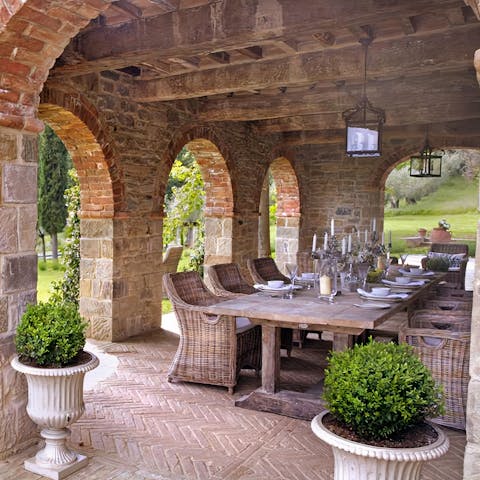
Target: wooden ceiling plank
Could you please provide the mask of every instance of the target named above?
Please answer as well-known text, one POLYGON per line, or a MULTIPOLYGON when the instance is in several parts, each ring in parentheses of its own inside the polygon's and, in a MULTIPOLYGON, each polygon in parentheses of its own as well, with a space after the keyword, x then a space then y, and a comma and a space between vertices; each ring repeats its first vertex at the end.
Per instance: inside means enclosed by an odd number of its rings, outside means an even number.
POLYGON ((403 30, 406 35, 411 35, 417 32, 416 31, 416 30, 413 17, 400 17, 399 20, 403 30))
POLYGON ((128 14, 130 18, 135 18, 137 19, 143 17, 143 9, 139 8, 133 4, 125 0, 116 0, 116 1, 112 3, 112 5, 120 9, 124 12, 128 14))
POLYGON ((258 46, 250 46, 252 47, 248 47, 236 49, 236 51, 247 57, 252 58, 250 59, 257 60, 263 58, 263 51, 262 47, 258 46))

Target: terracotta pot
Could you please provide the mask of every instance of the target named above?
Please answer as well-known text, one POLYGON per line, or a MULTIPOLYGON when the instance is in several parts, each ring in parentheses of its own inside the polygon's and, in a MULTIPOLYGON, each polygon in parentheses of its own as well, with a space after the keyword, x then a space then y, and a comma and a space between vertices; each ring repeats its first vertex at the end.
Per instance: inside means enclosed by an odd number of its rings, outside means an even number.
POLYGON ((451 233, 439 227, 437 227, 432 230, 430 237, 431 242, 434 243, 446 243, 450 242, 451 238, 451 233))
POLYGON ((87 465, 87 458, 70 450, 66 445, 66 440, 70 433, 68 426, 74 422, 84 413, 83 392, 83 384, 85 373, 97 367, 99 363, 98 357, 86 351, 89 357, 83 364, 60 368, 40 368, 26 365, 19 361, 18 356, 14 357, 11 362, 12 367, 17 371, 25 374, 28 386, 28 396, 27 413, 34 422, 42 428, 41 435, 45 440, 45 447, 38 451, 35 457, 25 461, 25 469, 52 479, 61 478, 87 465))
POLYGON ((387 480, 419 480, 423 462, 432 460, 441 456, 446 453, 449 447, 448 437, 436 426, 430 424, 438 434, 437 440, 433 444, 415 448, 392 448, 371 446, 346 439, 333 433, 322 424, 322 418, 330 412, 325 410, 312 420, 311 427, 315 435, 332 447, 335 463, 334 480, 353 480, 364 479, 387 480))

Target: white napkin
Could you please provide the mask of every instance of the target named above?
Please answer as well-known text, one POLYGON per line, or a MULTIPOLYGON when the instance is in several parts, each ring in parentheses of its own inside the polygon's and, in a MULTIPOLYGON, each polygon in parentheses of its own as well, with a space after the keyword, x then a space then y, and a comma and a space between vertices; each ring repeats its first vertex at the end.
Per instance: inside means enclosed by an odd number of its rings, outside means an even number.
POLYGON ((373 294, 362 289, 358 288, 357 292, 361 295, 368 298, 387 298, 396 299, 394 298, 404 299, 408 297, 408 294, 404 293, 388 294, 390 295, 385 296, 373 295, 373 294))
POLYGON ((404 269, 399 269, 399 272, 405 275, 410 276, 430 276, 434 275, 434 272, 432 271, 424 271, 419 274, 414 274, 404 269))
POLYGON ((424 286, 425 282, 424 280, 420 280, 410 281, 410 282, 406 284, 402 284, 395 281, 391 281, 383 278, 382 282, 386 284, 401 287, 424 286))

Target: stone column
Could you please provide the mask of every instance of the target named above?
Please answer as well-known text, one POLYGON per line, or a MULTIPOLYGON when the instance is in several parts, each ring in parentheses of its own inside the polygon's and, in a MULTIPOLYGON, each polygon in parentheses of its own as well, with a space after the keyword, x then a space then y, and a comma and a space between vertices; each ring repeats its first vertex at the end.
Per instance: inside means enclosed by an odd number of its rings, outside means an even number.
POLYGON ((299 216, 283 216, 281 217, 277 217, 276 251, 275 260, 278 267, 282 272, 286 273, 285 263, 296 263, 296 257, 299 245, 299 216))
POLYGON ((270 240, 269 208, 269 181, 268 174, 265 178, 262 188, 260 199, 260 205, 259 210, 260 214, 259 219, 259 257, 267 257, 271 255, 270 240))
POLYGON ((221 263, 228 263, 232 261, 232 225, 233 219, 230 217, 205 216, 205 254, 204 265, 206 266, 221 263))
POLYGON ((466 480, 480 480, 480 296, 480 247, 480 222, 477 226, 477 244, 475 266, 475 275, 473 289, 473 306, 471 331, 470 374, 470 379, 468 391, 467 416, 467 424, 466 428, 467 436, 467 442, 464 459, 464 474, 463 478, 466 480))
POLYGON ((6 458, 14 449, 22 448, 36 441, 36 428, 26 414, 27 393, 25 379, 10 367, 10 360, 15 353, 14 342, 15 330, 27 304, 36 302, 37 272, 37 256, 35 250, 37 212, 36 208, 37 194, 37 136, 24 134, 8 129, 0 128, 0 268, 1 272, 0 283, 0 459, 6 458))

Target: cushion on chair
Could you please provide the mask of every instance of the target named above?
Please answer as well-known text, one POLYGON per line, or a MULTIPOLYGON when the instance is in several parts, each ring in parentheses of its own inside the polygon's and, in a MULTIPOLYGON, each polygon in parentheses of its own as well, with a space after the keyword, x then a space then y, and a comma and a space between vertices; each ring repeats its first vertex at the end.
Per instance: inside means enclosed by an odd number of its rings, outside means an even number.
POLYGON ((244 317, 237 317, 235 318, 236 322, 236 334, 241 333, 246 331, 254 327, 255 326, 248 318, 244 317))
POLYGON ((427 258, 445 258, 450 263, 449 271, 453 271, 460 270, 461 264, 465 259, 466 255, 462 253, 458 254, 452 254, 436 252, 428 252, 427 258))

